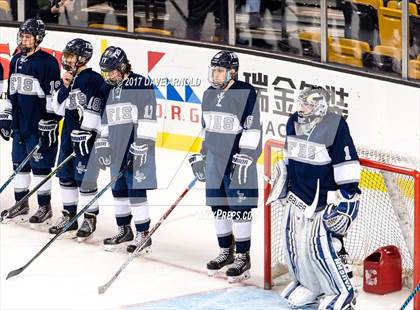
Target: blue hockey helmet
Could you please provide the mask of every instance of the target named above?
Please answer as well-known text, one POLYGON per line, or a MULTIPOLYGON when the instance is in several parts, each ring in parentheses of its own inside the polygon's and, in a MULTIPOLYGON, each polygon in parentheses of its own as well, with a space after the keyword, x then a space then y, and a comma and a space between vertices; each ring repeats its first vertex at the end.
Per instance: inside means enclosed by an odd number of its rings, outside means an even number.
POLYGON ((109 46, 104 52, 101 57, 99 65, 106 82, 109 84, 114 86, 120 83, 125 73, 128 73, 130 67, 128 59, 124 50, 118 47, 113 46, 109 46), (113 71, 116 70, 120 72, 121 77, 116 80, 112 80, 109 76, 109 72, 113 71))
POLYGON ((20 25, 17 37, 17 42, 20 49, 23 53, 25 53, 29 52, 32 48, 25 47, 22 46, 22 40, 21 38, 22 34, 30 34, 34 36, 35 40, 35 45, 33 48, 36 48, 42 41, 45 36, 45 25, 41 19, 35 18, 31 18, 26 20, 20 25))
POLYGON ((239 60, 237 55, 235 52, 227 51, 220 51, 212 58, 210 63, 208 79, 212 86, 217 88, 221 88, 225 87, 228 82, 232 79, 236 79, 238 74, 239 66, 239 60), (226 68, 226 77, 224 81, 216 81, 214 77, 214 72, 220 68, 226 68))
POLYGON ((74 39, 67 43, 63 51, 62 60, 62 64, 64 69, 68 71, 75 70, 67 62, 66 58, 70 55, 76 55, 77 57, 75 65, 76 69, 86 64, 91 58, 93 54, 93 48, 91 43, 82 39, 78 38, 74 39))

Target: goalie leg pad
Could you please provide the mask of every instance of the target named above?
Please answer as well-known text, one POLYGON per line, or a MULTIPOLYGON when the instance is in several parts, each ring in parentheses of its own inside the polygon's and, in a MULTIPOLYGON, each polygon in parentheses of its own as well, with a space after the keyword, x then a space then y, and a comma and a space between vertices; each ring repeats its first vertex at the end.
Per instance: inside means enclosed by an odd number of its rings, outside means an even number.
POLYGON ((290 304, 293 307, 301 307, 310 305, 316 303, 318 300, 318 295, 305 287, 296 282, 292 281, 283 291, 281 294, 290 304))

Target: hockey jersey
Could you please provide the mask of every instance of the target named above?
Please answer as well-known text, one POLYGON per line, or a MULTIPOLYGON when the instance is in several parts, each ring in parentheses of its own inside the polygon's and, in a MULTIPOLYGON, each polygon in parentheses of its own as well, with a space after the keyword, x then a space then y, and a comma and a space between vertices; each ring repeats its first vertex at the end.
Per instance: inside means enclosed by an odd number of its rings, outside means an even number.
POLYGON ((100 128, 101 122, 100 108, 101 102, 97 96, 101 87, 103 86, 104 81, 101 75, 90 68, 82 70, 79 75, 75 76, 70 86, 67 89, 62 82, 60 88, 55 93, 52 100, 47 103, 47 112, 59 115, 64 116, 63 133, 64 136, 70 135, 71 131, 80 129, 85 130, 98 132, 100 128))
POLYGON ((28 57, 20 53, 16 54, 12 59, 10 63, 10 69, 7 92, 7 97, 6 110, 12 111, 12 129, 20 131, 21 135, 26 136, 37 132, 38 122, 42 119, 61 119, 55 115, 47 113, 46 108, 46 102, 51 99, 55 89, 59 86, 60 74, 59 66, 55 57, 41 50, 39 50, 28 57))
POLYGON ((255 161, 261 153, 262 135, 259 106, 256 102, 256 92, 254 88, 251 84, 241 81, 235 81, 233 85, 226 91, 210 87, 205 92, 203 96, 202 109, 202 126, 204 130, 204 138, 202 146, 202 153, 209 151, 218 157, 229 158, 236 153, 243 153, 251 156, 255 161))
MULTIPOLYGON (((157 134, 156 105, 156 98, 151 80, 146 78, 141 75, 130 72, 127 79, 123 82, 121 87, 113 87, 107 84, 103 85, 100 91, 102 121, 101 132, 101 137, 108 137, 112 150, 112 163, 122 163, 129 150, 130 145, 135 139, 138 144, 149 144, 149 149, 147 157, 147 161, 154 162, 155 145, 157 134)), ((151 171, 148 173, 155 173, 155 171, 151 171)))
POLYGON ((286 131, 287 135, 286 139, 285 154, 287 165, 287 170, 289 181, 289 189, 307 204, 312 204, 317 190, 317 181, 319 178, 319 198, 317 206, 317 210, 323 209, 327 203, 327 199, 328 191, 335 191, 338 189, 346 190, 349 194, 360 193, 358 185, 360 178, 360 168, 359 159, 347 124, 343 117, 333 113, 329 113, 313 128, 308 132, 304 129, 306 125, 299 123, 297 111, 289 119, 286 126, 286 131))

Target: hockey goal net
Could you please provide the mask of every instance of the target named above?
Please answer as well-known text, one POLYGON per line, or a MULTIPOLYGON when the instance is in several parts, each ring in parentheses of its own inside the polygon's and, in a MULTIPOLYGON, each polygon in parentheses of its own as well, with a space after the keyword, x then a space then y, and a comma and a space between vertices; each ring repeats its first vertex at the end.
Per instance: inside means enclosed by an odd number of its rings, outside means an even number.
MULTIPOLYGON (((400 156, 382 152, 370 151, 365 148, 357 148, 362 168, 360 186, 362 191, 360 208, 357 219, 349 231, 345 241, 345 246, 356 271, 362 269, 364 258, 381 246, 394 245, 398 247, 401 253, 402 259, 403 275, 407 286, 420 283, 420 175, 418 171, 418 162, 400 156)), ((285 283, 281 280, 281 275, 286 274, 287 270, 282 242, 282 230, 281 223, 284 207, 277 201, 268 206, 266 203, 271 186, 266 180, 264 190, 265 242, 264 265, 264 288, 269 289, 278 283, 285 283)), ((264 154, 264 172, 267 180, 271 178, 272 168, 278 160, 283 159, 283 149, 284 143, 276 140, 268 140, 265 145, 264 154)), ((416 309, 420 309, 420 298, 416 297, 416 309)))

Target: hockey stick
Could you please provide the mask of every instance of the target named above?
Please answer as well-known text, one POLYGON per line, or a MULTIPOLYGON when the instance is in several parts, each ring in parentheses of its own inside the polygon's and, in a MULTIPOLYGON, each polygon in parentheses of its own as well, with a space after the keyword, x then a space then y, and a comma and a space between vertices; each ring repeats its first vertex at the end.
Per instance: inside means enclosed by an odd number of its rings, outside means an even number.
POLYGON ((411 301, 420 290, 420 283, 418 284, 417 285, 413 291, 406 300, 402 306, 401 309, 402 310, 406 309, 406 308, 411 301))
POLYGON ((126 260, 121 266, 118 270, 107 283, 99 287, 98 288, 98 294, 104 294, 107 290, 117 278, 119 275, 137 255, 145 247, 147 243, 150 239, 153 234, 165 220, 175 208, 178 204, 188 192, 195 184, 197 180, 196 176, 185 189, 182 193, 177 199, 162 216, 159 220, 153 227, 142 242, 137 246, 134 252, 130 254, 126 260))
POLYGON ((33 194, 58 172, 60 169, 76 156, 74 152, 68 156, 62 163, 53 170, 39 183, 27 194, 13 206, 10 208, 1 212, 0 218, 0 222, 2 222, 6 216, 7 217, 9 214, 11 209, 16 208, 22 205, 25 201, 29 199, 29 197, 33 194))
POLYGON ((38 143, 35 147, 20 164, 15 170, 13 173, 0 188, 0 193, 4 192, 3 191, 10 183, 15 177, 23 168, 29 161, 33 156, 35 152, 36 152, 40 149, 41 145, 39 144, 38 143))
POLYGON ((69 222, 65 225, 61 231, 57 234, 39 251, 35 255, 31 260, 22 267, 12 271, 8 273, 6 280, 10 278, 20 274, 22 272, 39 256, 62 234, 67 231, 67 230, 81 215, 85 213, 90 206, 94 203, 120 178, 129 167, 131 167, 131 163, 129 163, 120 171, 118 175, 114 176, 109 183, 88 202, 69 222))

